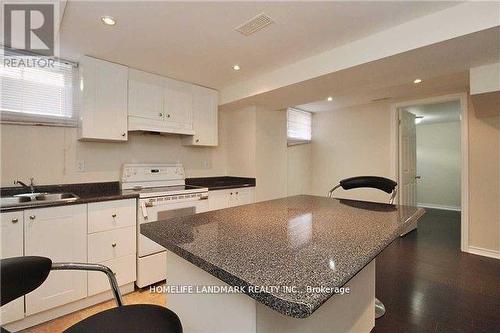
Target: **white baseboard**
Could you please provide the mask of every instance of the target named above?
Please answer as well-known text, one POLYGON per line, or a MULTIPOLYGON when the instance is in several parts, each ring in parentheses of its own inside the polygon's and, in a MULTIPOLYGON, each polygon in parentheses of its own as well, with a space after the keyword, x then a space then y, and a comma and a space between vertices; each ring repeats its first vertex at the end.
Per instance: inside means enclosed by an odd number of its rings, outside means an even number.
POLYGON ((461 208, 456 206, 437 205, 424 203, 417 203, 417 206, 420 207, 424 208, 437 209, 453 211, 461 211, 461 208))
POLYGON ((484 256, 497 259, 500 259, 500 251, 492 250, 479 247, 471 246, 469 246, 467 251, 466 252, 477 255, 484 256))

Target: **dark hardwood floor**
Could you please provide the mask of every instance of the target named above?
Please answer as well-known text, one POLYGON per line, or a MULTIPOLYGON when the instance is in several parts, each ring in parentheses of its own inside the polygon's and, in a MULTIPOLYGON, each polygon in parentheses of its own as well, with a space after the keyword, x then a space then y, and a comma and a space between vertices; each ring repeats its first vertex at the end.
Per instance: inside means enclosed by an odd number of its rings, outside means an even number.
POLYGON ((500 332, 500 260, 460 252, 460 212, 427 209, 427 213, 421 219, 417 230, 395 241, 376 260, 376 295, 386 306, 386 315, 376 321, 373 332, 472 332, 476 333, 487 332, 500 332))

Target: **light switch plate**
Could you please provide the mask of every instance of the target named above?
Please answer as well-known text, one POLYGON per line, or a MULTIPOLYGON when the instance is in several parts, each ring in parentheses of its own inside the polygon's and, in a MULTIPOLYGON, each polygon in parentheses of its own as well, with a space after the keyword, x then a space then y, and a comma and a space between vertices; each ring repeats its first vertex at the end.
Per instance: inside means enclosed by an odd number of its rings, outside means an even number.
POLYGON ((76 167, 78 172, 84 172, 85 170, 85 161, 83 160, 77 160, 76 167))

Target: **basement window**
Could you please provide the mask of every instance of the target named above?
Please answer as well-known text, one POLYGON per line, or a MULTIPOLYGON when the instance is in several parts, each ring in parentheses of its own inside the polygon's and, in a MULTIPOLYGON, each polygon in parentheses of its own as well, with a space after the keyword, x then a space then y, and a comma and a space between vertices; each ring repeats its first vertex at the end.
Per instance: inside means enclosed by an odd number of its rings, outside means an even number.
POLYGON ((307 143, 311 142, 312 134, 312 114, 309 112, 297 109, 291 108, 287 108, 287 140, 288 146, 307 143))
POLYGON ((0 119, 2 123, 62 126, 69 126, 73 127, 77 125, 76 94, 77 67, 75 63, 66 62, 56 59, 31 55, 8 49, 3 49, 1 56, 0 73, 0 119))

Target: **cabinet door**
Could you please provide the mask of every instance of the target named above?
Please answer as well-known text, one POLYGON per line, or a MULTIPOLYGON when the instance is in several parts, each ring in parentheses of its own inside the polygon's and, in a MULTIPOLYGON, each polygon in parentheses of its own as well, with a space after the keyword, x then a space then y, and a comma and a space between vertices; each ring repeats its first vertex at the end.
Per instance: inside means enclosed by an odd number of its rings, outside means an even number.
POLYGON ((128 115, 157 121, 164 121, 163 106, 163 87, 161 79, 159 76, 131 69, 129 71, 129 104, 128 115))
MULTIPOLYGON (((25 239, 25 255, 36 255, 48 257, 54 262, 87 262, 87 213, 86 205, 71 205, 67 206, 26 210, 24 215, 25 239)), ((25 296, 26 302, 26 314, 30 315, 87 297, 87 273, 76 271, 51 271, 46 281, 38 288, 25 296)))
MULTIPOLYGON (((2 259, 12 257, 23 256, 24 249, 23 248, 23 211, 16 212, 0 213, 1 221, 1 243, 0 247, 2 259)), ((1 307, 0 312, 0 324, 3 325, 7 323, 22 319, 24 316, 24 297, 21 297, 1 307)))
POLYGON ((235 192, 237 199, 237 204, 240 205, 250 204, 255 202, 254 192, 254 188, 237 188, 235 192))
POLYGON ((192 129, 193 125, 192 114, 192 85, 187 83, 165 78, 164 80, 165 84, 164 97, 164 106, 163 110, 165 115, 166 126, 176 129, 192 129))
POLYGON ((83 97, 80 124, 80 139, 122 141, 127 141, 128 80, 128 68, 124 66, 101 60, 85 56, 81 61, 80 66, 82 85, 81 85, 83 97))
POLYGON ((230 192, 226 190, 217 190, 215 191, 210 191, 208 200, 209 206, 209 211, 227 208, 230 207, 230 192))
POLYGON ((183 144, 187 145, 202 146, 218 146, 218 92, 214 90, 198 86, 192 86, 193 95, 193 129, 195 133, 194 135, 183 138, 183 144))
POLYGON ((254 192, 254 188, 235 188, 230 191, 230 205, 231 207, 243 205, 253 203, 255 202, 254 192))
POLYGON ((237 189, 231 189, 229 195, 229 206, 232 207, 239 206, 239 203, 237 195, 237 189))

